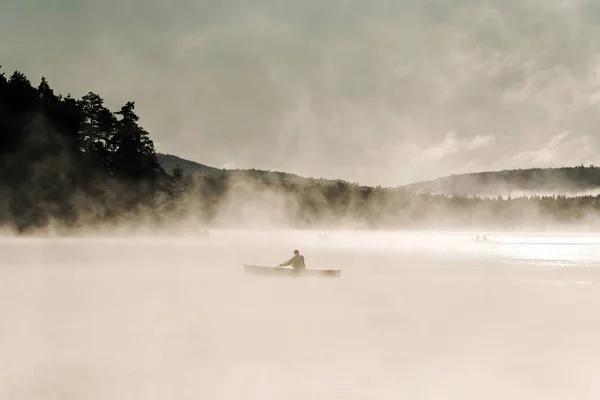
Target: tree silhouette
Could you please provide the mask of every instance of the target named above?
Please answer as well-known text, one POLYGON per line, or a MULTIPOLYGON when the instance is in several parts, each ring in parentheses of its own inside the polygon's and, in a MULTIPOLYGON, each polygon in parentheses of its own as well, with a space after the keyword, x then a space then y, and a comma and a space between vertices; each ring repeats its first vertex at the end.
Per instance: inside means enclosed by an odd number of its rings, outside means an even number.
POLYGON ((179 181, 183 180, 183 171, 181 167, 177 164, 175 168, 172 171, 173 178, 177 181, 179 181))
POLYGON ((169 179, 158 163, 153 143, 146 131, 138 125, 138 118, 134 111, 134 102, 129 102, 117 113, 110 112, 99 95, 91 92, 79 99, 55 94, 46 78, 42 77, 36 89, 22 72, 16 71, 7 78, 4 73, 0 74, 0 178, 2 198, 0 202, 0 223, 11 224, 21 232, 53 222, 72 227, 79 220, 118 219, 123 213, 132 208, 156 204, 156 198, 164 198, 169 186, 164 183, 169 179), (143 193, 135 188, 145 187, 143 193))
POLYGON ((116 169, 121 176, 131 180, 137 180, 147 178, 156 178, 158 173, 162 171, 157 159, 154 145, 147 132, 136 123, 139 119, 134 110, 135 106, 134 102, 127 102, 116 114, 122 117, 117 123, 117 131, 113 138, 113 143, 116 149, 114 153, 114 164, 116 169))

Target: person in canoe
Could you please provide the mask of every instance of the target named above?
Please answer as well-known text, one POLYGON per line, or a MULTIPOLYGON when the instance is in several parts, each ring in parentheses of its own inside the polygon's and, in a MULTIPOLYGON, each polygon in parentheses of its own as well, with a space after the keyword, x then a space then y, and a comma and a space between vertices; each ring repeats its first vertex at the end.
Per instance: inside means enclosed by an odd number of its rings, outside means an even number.
POLYGON ((304 256, 300 254, 298 250, 294 250, 294 255, 292 258, 285 262, 279 265, 278 267, 288 266, 291 265, 293 269, 306 269, 305 261, 304 256))

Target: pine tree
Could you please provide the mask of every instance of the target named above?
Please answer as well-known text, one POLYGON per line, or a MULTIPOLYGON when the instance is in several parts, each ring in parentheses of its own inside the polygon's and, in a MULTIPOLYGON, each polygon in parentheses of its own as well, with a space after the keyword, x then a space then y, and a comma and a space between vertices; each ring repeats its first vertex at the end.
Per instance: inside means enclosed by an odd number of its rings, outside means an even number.
POLYGON ((116 114, 122 116, 117 125, 117 133, 114 137, 115 148, 116 147, 114 164, 118 174, 128 179, 156 178, 162 170, 157 158, 153 143, 149 136, 148 132, 139 126, 137 122, 139 118, 135 112, 135 102, 127 102, 116 114))
POLYGON ((118 122, 116 117, 109 109, 105 107, 103 99, 98 95, 92 92, 88 92, 79 102, 79 106, 82 116, 82 122, 79 133, 79 138, 78 143, 80 151, 86 154, 89 160, 96 166, 103 169, 106 174, 113 176, 114 174, 112 163, 113 154, 116 152, 116 144, 114 138, 117 133, 117 128, 118 122))

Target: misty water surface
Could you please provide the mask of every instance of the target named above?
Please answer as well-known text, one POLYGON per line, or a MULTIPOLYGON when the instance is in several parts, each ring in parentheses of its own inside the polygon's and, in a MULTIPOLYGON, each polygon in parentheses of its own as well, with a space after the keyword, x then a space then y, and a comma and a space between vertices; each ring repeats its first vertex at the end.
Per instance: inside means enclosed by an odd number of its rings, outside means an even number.
POLYGON ((472 242, 476 233, 389 233, 328 232, 328 239, 319 239, 319 232, 237 231, 212 231, 212 237, 156 237, 45 239, 3 239, 0 278, 0 398, 15 399, 393 399, 597 399, 600 394, 600 343, 600 267, 600 236, 568 234, 543 235, 486 233, 490 243, 472 242), (245 276, 241 264, 276 265, 290 257, 296 247, 304 254, 309 268, 340 268, 342 279, 279 279, 245 276))

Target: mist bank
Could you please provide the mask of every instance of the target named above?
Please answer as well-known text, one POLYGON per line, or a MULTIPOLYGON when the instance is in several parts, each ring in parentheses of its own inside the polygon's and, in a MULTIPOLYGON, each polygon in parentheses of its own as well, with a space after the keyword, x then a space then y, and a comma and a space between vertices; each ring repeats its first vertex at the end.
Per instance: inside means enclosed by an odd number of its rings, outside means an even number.
POLYGON ((217 227, 237 228, 320 229, 440 229, 508 230, 565 228, 600 229, 600 196, 534 196, 514 198, 419 194, 407 188, 370 187, 339 180, 312 179, 280 172, 249 170, 230 171, 206 167, 203 173, 187 173, 177 164, 169 171, 161 164, 150 135, 141 125, 133 102, 128 102, 117 111, 108 110, 99 94, 91 92, 79 99, 55 94, 45 79, 35 88, 23 73, 15 72, 9 77, 0 74, 0 224, 4 233, 24 235, 48 234, 67 235, 89 232, 198 232, 198 228, 217 227))
POLYGON ((511 231, 516 230, 600 230, 600 196, 526 196, 517 198, 419 194, 400 188, 376 188, 341 182, 333 184, 318 182, 306 184, 291 183, 284 180, 266 180, 258 181, 249 174, 246 178, 239 177, 218 179, 203 177, 184 177, 184 197, 181 204, 183 214, 188 218, 204 221, 212 226, 232 228, 241 227, 267 228, 326 229, 378 229, 391 230, 418 229, 511 231))

